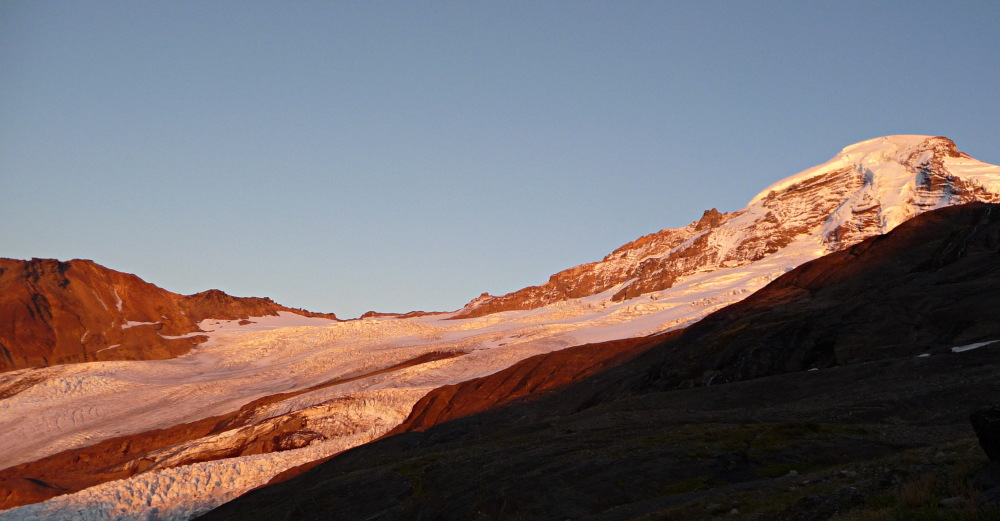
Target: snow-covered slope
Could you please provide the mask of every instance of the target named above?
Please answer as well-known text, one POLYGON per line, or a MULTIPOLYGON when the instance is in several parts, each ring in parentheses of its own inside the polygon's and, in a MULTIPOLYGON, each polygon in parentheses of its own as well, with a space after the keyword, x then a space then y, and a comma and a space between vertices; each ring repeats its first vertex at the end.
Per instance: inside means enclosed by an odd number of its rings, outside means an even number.
POLYGON ((254 400, 285 393, 243 411, 230 427, 154 450, 129 464, 131 477, 0 513, 0 519, 187 519, 264 483, 283 470, 372 440, 403 421, 413 404, 430 389, 493 373, 529 356, 584 343, 643 335, 683 326, 742 298, 799 264, 888 230, 921 211, 974 200, 1000 201, 1000 167, 986 165, 958 152, 948 139, 922 136, 891 136, 849 146, 830 161, 774 184, 755 197, 745 209, 726 214, 711 211, 687 227, 658 232, 629 243, 600 261, 555 274, 548 283, 501 297, 483 296, 456 313, 404 318, 372 318, 344 323, 297 317, 295 327, 257 321, 252 330, 233 322, 201 323, 202 329, 213 330, 210 343, 174 360, 86 363, 0 374, 0 469, 119 436, 132 435, 233 412, 254 400), (271 452, 258 450, 262 440, 276 431, 282 436, 271 452))
POLYGON ((1000 193, 1000 168, 974 160, 960 151, 948 138, 910 135, 882 137, 849 146, 829 161, 778 182, 754 197, 745 209, 725 214, 712 209, 687 227, 661 230, 625 245, 598 262, 578 266, 553 275, 547 283, 501 296, 483 295, 466 306, 458 316, 477 316, 504 310, 532 308, 570 298, 589 296, 615 287, 614 300, 621 300, 670 287, 680 278, 707 271, 748 265, 804 240, 821 246, 827 252, 841 249, 873 235, 885 233, 914 215, 932 209, 976 200, 996 202, 1000 193))

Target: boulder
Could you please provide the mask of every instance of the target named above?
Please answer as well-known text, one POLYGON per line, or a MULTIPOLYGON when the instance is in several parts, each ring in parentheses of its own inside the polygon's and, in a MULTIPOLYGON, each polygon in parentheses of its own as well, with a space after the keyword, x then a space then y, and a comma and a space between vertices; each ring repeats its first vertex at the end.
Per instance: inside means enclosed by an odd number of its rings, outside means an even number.
POLYGON ((978 438, 981 446, 991 461, 1000 461, 1000 406, 992 406, 975 411, 971 414, 970 420, 978 438))

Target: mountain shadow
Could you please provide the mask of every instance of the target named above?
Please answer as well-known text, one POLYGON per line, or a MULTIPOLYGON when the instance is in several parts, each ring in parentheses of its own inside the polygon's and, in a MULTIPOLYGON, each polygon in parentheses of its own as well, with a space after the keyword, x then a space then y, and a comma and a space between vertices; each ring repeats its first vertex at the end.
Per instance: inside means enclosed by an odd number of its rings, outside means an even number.
MULTIPOLYGON (((681 332, 663 338, 613 366, 557 389, 523 393, 513 402, 491 378, 510 378, 499 373, 469 384, 467 394, 439 389, 417 404, 407 423, 414 429, 348 451, 297 476, 246 494, 199 519, 457 519, 708 519, 734 513, 749 519, 825 519, 858 507, 908 505, 906 498, 891 504, 892 493, 911 483, 934 483, 956 467, 985 460, 968 422, 970 412, 1000 399, 1000 235, 1000 205, 975 203, 928 212, 904 223, 891 232, 798 267, 741 302, 721 310, 681 332), (437 414, 442 404, 474 414, 437 414), (490 389, 489 396, 475 395, 475 389, 490 389)), ((925 500, 937 509, 940 489, 928 484, 925 500)), ((530 359, 521 363, 545 367, 550 379, 561 366, 530 359)), ((570 356, 571 349, 545 356, 570 356)))

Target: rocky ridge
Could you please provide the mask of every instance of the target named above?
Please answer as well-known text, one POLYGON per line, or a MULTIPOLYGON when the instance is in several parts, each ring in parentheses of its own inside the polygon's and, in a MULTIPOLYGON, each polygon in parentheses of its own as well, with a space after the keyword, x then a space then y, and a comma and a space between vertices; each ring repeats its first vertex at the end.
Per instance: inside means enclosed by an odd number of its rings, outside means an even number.
POLYGON ((707 209, 701 219, 681 228, 666 229, 645 236, 620 247, 600 261, 577 266, 552 275, 546 283, 500 296, 483 294, 466 305, 454 318, 474 317, 508 310, 531 309, 558 301, 584 297, 612 290, 615 302, 671 287, 679 278, 718 269, 745 266, 778 251, 799 240, 810 239, 827 252, 837 251, 872 236, 883 234, 913 216, 927 210, 974 201, 1000 202, 1000 167, 982 163, 959 151, 953 141, 943 137, 915 136, 888 136, 851 145, 829 161, 773 184, 755 197, 745 209, 728 213, 707 209))
POLYGON ((199 323, 207 318, 231 320, 273 315, 283 311, 308 316, 336 319, 333 314, 320 314, 282 306, 267 298, 237 298, 215 289, 187 296, 173 293, 146 282, 134 275, 109 269, 89 260, 60 261, 52 259, 0 259, 0 372, 23 368, 92 361, 162 359, 181 355, 207 338, 200 333, 199 323))

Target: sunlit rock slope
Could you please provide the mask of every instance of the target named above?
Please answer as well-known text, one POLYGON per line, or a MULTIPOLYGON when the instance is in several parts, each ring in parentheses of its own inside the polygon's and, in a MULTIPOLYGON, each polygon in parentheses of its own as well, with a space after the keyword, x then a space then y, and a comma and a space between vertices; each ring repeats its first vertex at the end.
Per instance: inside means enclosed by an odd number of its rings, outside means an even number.
POLYGON ((206 319, 247 319, 252 316, 276 316, 279 311, 335 319, 333 315, 325 315, 284 307, 266 298, 236 298, 215 289, 186 296, 167 291, 130 274, 109 269, 88 260, 59 261, 52 259, 34 259, 30 260, 0 259, 0 372, 21 368, 104 360, 133 360, 170 358, 186 352, 206 338, 196 324, 206 319))

